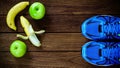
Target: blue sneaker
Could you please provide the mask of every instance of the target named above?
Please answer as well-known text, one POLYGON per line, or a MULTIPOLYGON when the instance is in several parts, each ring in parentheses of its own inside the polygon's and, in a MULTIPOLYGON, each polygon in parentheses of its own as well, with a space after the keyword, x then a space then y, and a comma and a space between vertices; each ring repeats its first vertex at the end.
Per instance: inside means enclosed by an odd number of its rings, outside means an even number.
POLYGON ((98 16, 94 16, 84 21, 81 27, 83 28, 81 28, 82 30, 82 34, 87 38, 93 40, 111 40, 115 39, 119 40, 120 38, 120 18, 108 15, 96 15, 98 16))
POLYGON ((82 48, 82 57, 88 62, 94 65, 101 66, 109 66, 113 65, 120 64, 120 41, 119 43, 111 42, 98 42, 93 41, 86 43, 82 48))

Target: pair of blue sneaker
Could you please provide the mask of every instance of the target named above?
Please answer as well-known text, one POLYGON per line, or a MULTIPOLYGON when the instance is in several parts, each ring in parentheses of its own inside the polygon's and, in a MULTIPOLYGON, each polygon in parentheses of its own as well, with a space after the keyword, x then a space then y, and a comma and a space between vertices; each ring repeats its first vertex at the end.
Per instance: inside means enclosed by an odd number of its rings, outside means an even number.
POLYGON ((92 41, 91 41, 83 45, 82 50, 82 57, 88 62, 94 65, 101 66, 109 66, 113 65, 120 64, 120 42, 115 42, 120 40, 120 18, 118 17, 107 15, 96 15, 98 16, 94 16, 84 21, 81 27, 82 31, 82 34, 87 38, 91 40, 94 40, 92 41))

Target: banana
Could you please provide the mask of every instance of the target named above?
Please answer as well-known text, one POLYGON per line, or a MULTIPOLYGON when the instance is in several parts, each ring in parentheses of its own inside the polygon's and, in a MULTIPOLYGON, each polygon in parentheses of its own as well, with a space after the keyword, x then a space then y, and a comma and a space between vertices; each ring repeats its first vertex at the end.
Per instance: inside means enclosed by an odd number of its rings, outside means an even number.
POLYGON ((17 34, 17 37, 21 38, 26 40, 29 39, 33 45, 37 47, 41 46, 41 44, 36 35, 34 34, 41 34, 45 32, 45 30, 35 31, 33 30, 32 26, 26 18, 22 16, 20 16, 20 20, 21 24, 24 29, 25 32, 27 36, 22 36, 24 35, 17 34))
POLYGON ((29 2, 27 1, 23 1, 25 2, 21 2, 12 7, 9 11, 7 15, 6 21, 9 28, 14 29, 12 30, 16 30, 17 29, 15 25, 15 21, 14 20, 17 14, 27 7, 29 4, 29 2))

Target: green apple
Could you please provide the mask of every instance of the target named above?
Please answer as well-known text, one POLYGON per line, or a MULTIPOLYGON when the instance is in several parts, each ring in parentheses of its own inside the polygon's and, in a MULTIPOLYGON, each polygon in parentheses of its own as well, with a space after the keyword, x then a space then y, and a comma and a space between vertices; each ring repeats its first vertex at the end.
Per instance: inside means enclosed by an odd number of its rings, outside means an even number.
POLYGON ((10 49, 10 53, 15 57, 19 58, 25 55, 26 51, 27 48, 25 43, 19 40, 16 40, 11 44, 10 49))
POLYGON ((30 6, 29 11, 29 13, 32 18, 38 20, 38 19, 42 19, 44 17, 45 13, 45 8, 43 4, 39 2, 35 2, 30 6))

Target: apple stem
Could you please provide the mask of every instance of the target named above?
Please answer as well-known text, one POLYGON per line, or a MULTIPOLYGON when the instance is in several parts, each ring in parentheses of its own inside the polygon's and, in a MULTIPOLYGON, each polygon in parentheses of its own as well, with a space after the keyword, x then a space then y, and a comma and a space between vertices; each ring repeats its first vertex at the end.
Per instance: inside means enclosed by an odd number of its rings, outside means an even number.
POLYGON ((23 40, 28 40, 28 36, 24 36, 20 34, 17 34, 17 37, 20 38, 25 39, 23 40))

